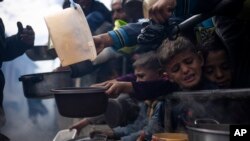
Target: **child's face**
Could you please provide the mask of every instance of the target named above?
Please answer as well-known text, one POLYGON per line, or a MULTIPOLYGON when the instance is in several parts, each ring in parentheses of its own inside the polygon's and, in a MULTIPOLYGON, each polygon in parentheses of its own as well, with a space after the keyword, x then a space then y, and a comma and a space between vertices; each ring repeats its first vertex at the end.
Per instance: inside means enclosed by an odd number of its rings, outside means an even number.
POLYGON ((204 71, 205 77, 209 80, 216 83, 220 88, 229 88, 231 83, 232 78, 231 75, 232 72, 231 71, 229 61, 225 52, 226 51, 220 50, 218 51, 210 51, 208 55, 207 60, 204 67, 204 71))
POLYGON ((143 67, 136 67, 134 70, 134 72, 136 76, 136 80, 137 82, 148 81, 152 81, 157 80, 161 78, 162 78, 162 76, 159 71, 156 71, 152 69, 146 69, 143 67))
POLYGON ((167 65, 167 73, 169 77, 169 80, 176 83, 183 89, 191 89, 199 84, 201 79, 202 70, 201 68, 203 64, 203 60, 202 57, 197 54, 196 54, 189 50, 187 50, 178 54, 172 59, 170 61, 167 65))

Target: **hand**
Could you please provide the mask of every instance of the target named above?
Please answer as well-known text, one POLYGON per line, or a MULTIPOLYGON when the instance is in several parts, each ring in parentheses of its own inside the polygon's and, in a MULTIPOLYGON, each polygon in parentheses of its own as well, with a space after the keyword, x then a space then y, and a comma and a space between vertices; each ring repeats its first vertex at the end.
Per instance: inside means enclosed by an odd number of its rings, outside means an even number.
POLYGON ((94 130, 96 131, 92 131, 90 134, 90 138, 93 138, 97 135, 106 135, 109 139, 114 138, 114 134, 112 130, 94 130))
POLYGON ((149 10, 149 18, 151 18, 157 23, 165 23, 168 19, 173 13, 174 9, 175 8, 177 3, 176 0, 158 0, 149 10))
POLYGON ((115 80, 108 80, 110 81, 106 81, 104 82, 91 85, 91 87, 103 87, 104 89, 108 89, 104 92, 111 96, 117 96, 121 93, 132 93, 133 91, 132 83, 130 82, 123 82, 115 80))
POLYGON ((143 130, 140 134, 140 135, 137 139, 136 141, 144 141, 145 139, 145 132, 143 130))
POLYGON ((110 37, 108 33, 103 33, 105 34, 101 34, 99 35, 93 36, 93 38, 95 45, 97 53, 98 54, 106 47, 112 46, 113 42, 111 37, 110 37))
POLYGON ((109 83, 114 83, 118 81, 115 79, 111 79, 113 80, 109 80, 104 82, 98 83, 91 85, 91 87, 99 87, 106 88, 107 90, 108 86, 109 83))
POLYGON ((83 119, 73 125, 69 128, 70 130, 75 129, 77 130, 77 134, 79 135, 83 127, 84 128, 85 127, 90 123, 88 119, 86 118, 83 119))
POLYGON ((35 34, 31 26, 27 25, 26 28, 23 28, 23 26, 21 22, 17 22, 18 31, 17 35, 19 40, 24 43, 31 46, 34 46, 35 34))

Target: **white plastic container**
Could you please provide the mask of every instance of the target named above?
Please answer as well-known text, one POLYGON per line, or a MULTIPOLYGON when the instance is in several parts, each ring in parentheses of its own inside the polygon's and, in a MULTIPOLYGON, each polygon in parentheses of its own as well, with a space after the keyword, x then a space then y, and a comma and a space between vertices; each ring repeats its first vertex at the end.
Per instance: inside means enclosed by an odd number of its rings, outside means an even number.
POLYGON ((45 16, 45 21, 54 47, 59 58, 61 62, 62 66, 66 66, 80 62, 85 60, 89 60, 93 61, 96 57, 97 55, 93 38, 86 19, 84 14, 80 6, 81 5, 76 4, 76 10, 74 7, 70 7, 49 15, 45 16))

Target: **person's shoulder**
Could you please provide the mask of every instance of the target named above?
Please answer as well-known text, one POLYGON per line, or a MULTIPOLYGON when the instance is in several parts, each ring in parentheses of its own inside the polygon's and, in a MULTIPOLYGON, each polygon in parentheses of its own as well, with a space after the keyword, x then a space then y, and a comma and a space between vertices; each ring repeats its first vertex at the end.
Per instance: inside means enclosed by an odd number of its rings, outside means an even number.
POLYGON ((93 3, 94 8, 100 8, 107 9, 107 7, 101 2, 94 0, 93 3))

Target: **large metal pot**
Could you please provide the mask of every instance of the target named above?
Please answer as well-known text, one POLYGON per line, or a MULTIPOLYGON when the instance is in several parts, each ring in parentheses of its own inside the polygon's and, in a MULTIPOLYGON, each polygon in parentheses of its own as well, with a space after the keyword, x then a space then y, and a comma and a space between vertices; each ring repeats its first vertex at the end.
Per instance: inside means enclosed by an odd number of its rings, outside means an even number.
POLYGON ((23 87, 23 91, 26 98, 49 98, 53 97, 53 95, 50 90, 53 89, 67 87, 75 87, 76 85, 76 80, 71 78, 71 72, 69 71, 59 71, 61 72, 56 72, 40 73, 34 74, 24 75, 19 78, 19 81, 22 81, 23 87))
POLYGON ((104 113, 106 110, 108 103, 108 98, 106 94, 105 93, 105 89, 101 88, 93 87, 85 87, 83 88, 69 88, 53 89, 51 90, 54 94, 58 110, 61 115, 67 117, 75 118, 96 116, 104 113))
POLYGON ((195 124, 187 126, 188 131, 188 135, 189 141, 229 141, 230 135, 230 129, 229 124, 223 124, 205 123, 197 123, 199 124, 195 124))

